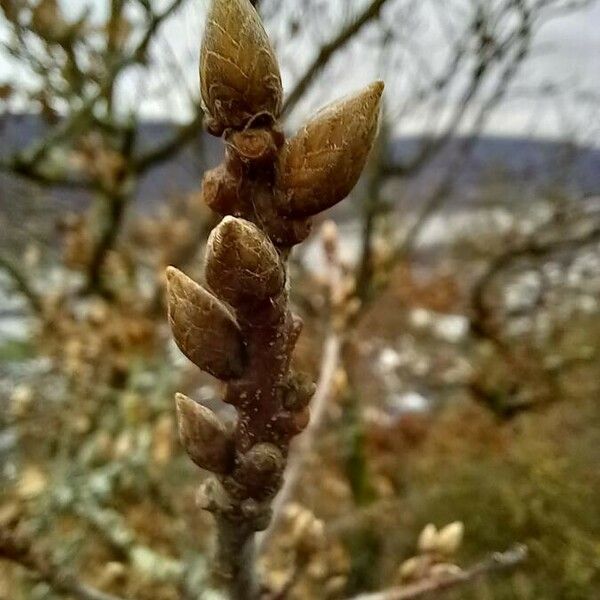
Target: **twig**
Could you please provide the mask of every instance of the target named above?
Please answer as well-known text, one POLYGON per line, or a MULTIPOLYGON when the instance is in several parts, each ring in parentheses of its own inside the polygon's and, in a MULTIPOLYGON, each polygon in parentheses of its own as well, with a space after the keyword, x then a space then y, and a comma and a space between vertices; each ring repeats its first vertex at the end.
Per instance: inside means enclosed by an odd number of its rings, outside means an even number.
POLYGON ((520 260, 530 260, 544 257, 555 252, 564 252, 600 241, 600 224, 596 223, 583 234, 541 242, 534 239, 521 247, 508 250, 495 258, 473 288, 471 305, 474 315, 473 320, 477 322, 482 330, 488 330, 484 325, 489 320, 489 310, 485 300, 486 293, 493 281, 502 273, 520 260))
MULTIPOLYGON (((431 217, 445 202, 454 188, 456 183, 455 175, 462 161, 466 160, 471 154, 480 134, 493 110, 505 96, 510 84, 527 55, 530 47, 530 36, 523 34, 512 58, 507 64, 500 75, 497 84, 488 100, 483 104, 475 121, 472 134, 462 139, 441 182, 437 185, 426 203, 417 220, 411 227, 405 236, 396 252, 396 256, 402 256, 412 249, 418 238, 431 217)), ((474 96, 476 88, 472 88, 468 93, 464 101, 464 108, 471 101, 466 99, 474 96)), ((527 23, 528 16, 524 16, 523 24, 527 23)), ((455 123, 458 125, 462 117, 455 123)))
POLYGON ((6 531, 0 530, 0 559, 8 560, 25 568, 30 571, 40 580, 46 583, 56 592, 69 595, 81 600, 123 600, 122 598, 100 591, 81 582, 70 572, 64 569, 55 563, 47 556, 35 550, 29 540, 22 536, 6 531))
POLYGON ((174 558, 157 552, 148 547, 137 543, 135 533, 129 529, 123 516, 114 510, 100 507, 90 500, 78 502, 75 508, 76 514, 92 525, 106 540, 115 550, 125 555, 133 567, 145 575, 157 580, 181 583, 186 575, 186 565, 174 558))
POLYGON ((358 17, 346 27, 341 30, 335 38, 323 45, 313 61, 287 97, 283 105, 282 114, 286 114, 292 111, 317 76, 328 63, 338 50, 344 46, 369 23, 379 16, 381 9, 388 0, 372 0, 370 3, 358 17))
POLYGON ((127 206, 132 196, 118 188, 100 196, 105 213, 101 221, 99 233, 87 269, 87 286, 86 291, 92 292, 97 291, 110 295, 104 285, 102 278, 104 266, 108 255, 115 245, 123 224, 127 206))
MULTIPOLYGON (((471 293, 470 330, 477 338, 491 342, 510 369, 518 372, 523 367, 521 358, 514 352, 514 348, 500 335, 498 327, 493 321, 493 309, 488 302, 489 289, 499 277, 521 261, 531 261, 542 259, 548 255, 554 253, 573 251, 589 244, 600 242, 600 224, 595 223, 583 233, 562 238, 541 241, 533 238, 525 244, 507 251, 493 258, 485 271, 474 285, 471 293)), ((539 400, 530 399, 514 405, 505 413, 505 417, 511 417, 540 405, 539 400)), ((550 382, 559 370, 589 359, 591 357, 582 356, 551 367, 544 367, 543 371, 550 376, 550 382)), ((547 403, 561 397, 560 388, 555 382, 552 390, 549 389, 547 403)), ((485 400, 488 396, 479 386, 473 385, 472 390, 475 394, 485 400)))
POLYGON ((135 158, 133 162, 133 169, 136 173, 140 174, 145 172, 159 163, 168 159, 181 148, 191 141, 201 131, 203 120, 203 112, 200 106, 197 106, 194 118, 188 123, 177 130, 172 137, 162 144, 135 158))
POLYGON ((325 416, 334 377, 339 361, 341 342, 338 334, 332 333, 325 342, 320 376, 315 394, 311 402, 311 418, 310 423, 303 433, 299 436, 289 459, 284 484, 273 505, 273 517, 270 525, 259 540, 259 551, 263 551, 268 545, 273 535, 278 529, 282 519, 285 507, 294 496, 310 451, 315 445, 315 440, 322 427, 325 416))
POLYGON ((412 600, 425 597, 431 594, 444 592, 459 586, 471 584, 489 574, 513 569, 525 561, 528 554, 527 548, 523 545, 518 545, 503 553, 495 553, 469 569, 450 576, 428 580, 408 586, 393 588, 371 594, 362 594, 350 600, 412 600))
MULTIPOLYGON (((498 77, 498 81, 488 100, 482 103, 472 129, 473 133, 465 140, 476 139, 476 135, 482 130, 487 116, 503 98, 519 67, 527 56, 531 40, 531 15, 526 9, 517 5, 517 11, 521 12, 519 26, 501 42, 491 47, 486 58, 482 59, 478 69, 474 71, 443 133, 429 138, 412 158, 403 163, 386 164, 382 168, 383 175, 387 177, 398 177, 415 176, 426 167, 435 156, 446 147, 456 135, 469 113, 469 109, 480 90, 484 88, 485 79, 491 72, 492 65, 499 62, 515 45, 516 51, 498 77)), ((457 71, 459 61, 464 56, 464 48, 468 43, 468 39, 457 47, 456 54, 450 63, 451 67, 448 72, 438 83, 446 85, 457 71)), ((512 3, 507 3, 502 12, 507 14, 514 8, 512 3)), ((466 154, 468 149, 463 147, 462 154, 466 154)))
MULTIPOLYGON (((302 329, 302 318, 293 314, 289 300, 287 262, 291 249, 309 236, 311 218, 346 198, 358 180, 376 135, 383 82, 376 82, 318 114, 296 137, 286 141, 278 120, 283 92, 279 67, 260 20, 248 0, 213 0, 208 15, 200 61, 202 99, 207 113, 209 133, 224 138, 227 148, 223 164, 204 175, 203 196, 208 206, 224 218, 210 235, 205 258, 206 289, 173 267, 167 270, 170 325, 176 342, 184 354, 201 369, 225 382, 223 401, 234 406, 237 416, 233 431, 211 410, 178 393, 176 398, 180 439, 193 462, 214 475, 206 479, 198 495, 199 505, 214 514, 217 526, 217 548, 214 574, 233 599, 253 600, 261 594, 255 566, 255 535, 269 526, 275 497, 282 484, 291 441, 306 428, 310 420, 308 405, 316 389, 309 376, 295 371, 291 360, 302 329), (311 143, 321 147, 320 153, 306 152, 311 143), (339 152, 337 139, 344 137, 344 152, 339 152), (230 63, 237 68, 224 71, 222 63, 230 63)), ((328 354, 337 355, 339 342, 333 340, 328 354)))
POLYGON ((169 6, 160 13, 155 13, 151 12, 148 26, 143 37, 134 51, 131 56, 131 62, 143 62, 146 58, 146 53, 149 46, 153 39, 155 34, 161 25, 175 12, 182 6, 184 0, 173 0, 169 6))
MULTIPOLYGON (((344 327, 331 321, 330 332, 326 339, 323 350, 319 378, 316 390, 311 403, 311 419, 307 428, 299 438, 288 461, 284 484, 273 505, 273 516, 269 527, 259 539, 259 550, 264 551, 279 527, 283 517, 284 509, 294 496, 311 450, 315 445, 316 439, 322 429, 331 395, 331 390, 335 374, 341 360, 344 327)), ((328 291, 330 306, 336 306, 337 301, 335 296, 339 291, 343 274, 343 267, 339 254, 339 249, 337 241, 337 229, 334 225, 334 237, 327 236, 324 225, 323 238, 323 244, 328 271, 328 291)))
POLYGON ((54 148, 72 139, 76 133, 85 129, 87 122, 94 119, 94 111, 98 102, 102 100, 112 88, 118 76, 128 67, 145 62, 148 48, 160 26, 182 5, 183 0, 173 0, 171 4, 159 14, 151 13, 148 20, 148 24, 143 36, 135 48, 130 53, 110 62, 108 72, 99 88, 83 102, 80 108, 58 123, 41 139, 13 155, 0 158, 0 170, 17 173, 42 185, 54 185, 91 190, 107 191, 99 181, 85 177, 76 177, 66 173, 49 173, 44 169, 43 160, 54 148))
POLYGON ((4 270, 12 279, 17 289, 26 299, 36 315, 41 315, 43 311, 43 304, 37 292, 32 287, 27 277, 17 266, 14 262, 0 254, 0 270, 4 270))

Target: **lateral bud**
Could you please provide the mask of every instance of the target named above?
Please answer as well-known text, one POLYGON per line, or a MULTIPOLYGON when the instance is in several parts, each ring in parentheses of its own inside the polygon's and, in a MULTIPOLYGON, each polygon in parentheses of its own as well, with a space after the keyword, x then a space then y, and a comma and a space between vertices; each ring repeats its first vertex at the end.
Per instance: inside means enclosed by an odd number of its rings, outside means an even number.
POLYGON ((282 404, 286 410, 295 411, 300 411, 308 406, 316 390, 316 385, 312 380, 309 375, 302 373, 296 373, 290 377, 290 380, 285 389, 282 404))
POLYGON ((224 425, 213 411, 178 392, 175 397, 177 410, 177 416, 180 440, 187 453, 193 462, 200 467, 214 473, 225 474, 230 471, 233 461, 233 443, 224 425))
POLYGON ((244 486, 247 491, 256 499, 261 500, 274 495, 280 486, 285 465, 285 460, 280 449, 269 443, 258 443, 240 458, 239 464, 234 473, 235 480, 244 486))
POLYGON ((316 114, 295 137, 288 141, 281 154, 280 164, 279 185, 283 192, 278 208, 282 214, 295 218, 308 217, 324 211, 344 199, 351 191, 358 181, 376 137, 379 119, 380 105, 384 84, 378 80, 359 92, 329 105, 316 114))
POLYGON ((219 137, 226 128, 243 129, 252 118, 261 113, 267 113, 276 118, 280 115, 282 100, 282 84, 278 63, 259 16, 249 0, 213 0, 208 14, 200 58, 201 92, 202 99, 210 118, 209 131, 219 137))
POLYGON ((308 405, 302 408, 296 407, 292 410, 284 409, 279 412, 273 421, 273 429, 278 432, 279 436, 285 440, 289 440, 303 431, 308 425, 310 421, 310 410, 308 405))
POLYGON ((205 173, 202 185, 202 190, 203 200, 210 209, 221 215, 231 214, 236 210, 240 201, 239 182, 227 169, 224 164, 205 173))
POLYGON ((285 281, 285 272, 277 251, 267 236, 256 225, 242 219, 229 216, 224 218, 211 234, 208 241, 206 264, 206 279, 211 289, 223 299, 238 308, 246 299, 265 300, 276 296, 283 291, 285 281))
POLYGON ((179 270, 170 266, 167 270, 168 290, 168 307, 169 321, 176 343, 185 356, 203 370, 224 381, 240 377, 244 368, 244 345, 241 333, 234 317, 229 309, 218 299, 179 270))

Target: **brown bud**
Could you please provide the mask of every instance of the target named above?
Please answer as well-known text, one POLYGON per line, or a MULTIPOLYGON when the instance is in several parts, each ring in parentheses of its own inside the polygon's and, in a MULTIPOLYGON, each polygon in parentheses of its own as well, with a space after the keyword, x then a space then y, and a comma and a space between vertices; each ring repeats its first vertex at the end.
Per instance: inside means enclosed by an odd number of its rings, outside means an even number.
POLYGON ((308 374, 301 373, 296 373, 290 377, 290 380, 284 391, 283 404, 284 408, 291 411, 300 411, 308 406, 316 390, 316 386, 308 374))
POLYGON ((272 427, 279 435, 281 439, 288 440, 302 432, 308 425, 310 421, 310 411, 308 406, 292 410, 282 410, 276 415, 272 421, 272 427))
POLYGON ((288 141, 282 152, 280 162, 280 187, 284 191, 279 209, 282 213, 296 218, 314 215, 329 208, 344 199, 357 183, 366 162, 377 132, 381 98, 384 86, 383 82, 375 82, 360 92, 329 105, 320 111, 295 137, 288 141))
POLYGON ((176 343, 182 352, 201 369, 222 380, 234 379, 242 374, 244 366, 244 346, 241 334, 234 317, 226 306, 210 293, 177 269, 170 266, 167 270, 169 320, 176 343))
POLYGON ((267 166, 274 163, 278 150, 277 141, 272 131, 265 129, 247 129, 243 131, 233 131, 225 136, 229 154, 234 157, 243 164, 254 166, 267 166))
POLYGON ((233 459, 233 443, 224 425, 211 410, 182 394, 176 394, 176 402, 179 434, 181 442, 192 461, 200 467, 215 473, 224 474, 231 470, 233 459))
POLYGON ((205 510, 218 514, 229 513, 232 509, 232 500, 222 483, 216 476, 209 476, 203 481, 198 490, 196 497, 196 502, 199 507, 205 510))
POLYGON ((263 499, 272 495, 279 489, 285 464, 285 460, 279 448, 270 443, 261 443, 254 446, 245 454, 241 458, 234 474, 235 479, 245 487, 254 498, 263 499))
POLYGON ((285 272, 276 249, 266 235, 255 225, 245 220, 228 216, 215 228, 209 237, 206 264, 206 279, 211 288, 222 298, 236 307, 245 299, 265 300, 275 296, 283 290, 285 279, 285 272))
POLYGON ((201 95, 211 119, 209 130, 219 136, 227 128, 242 129, 253 117, 264 112, 278 118, 281 109, 282 95, 281 77, 278 64, 259 16, 249 0, 213 0, 208 14, 200 58, 201 95))
POLYGON ((240 201, 239 184, 239 180, 228 171, 224 165, 221 165, 205 173, 202 186, 202 192, 203 200, 210 209, 221 215, 230 214, 235 211, 240 201))
POLYGON ((458 550, 462 543, 464 535, 464 524, 459 521, 450 524, 440 529, 437 535, 437 539, 436 550, 442 554, 448 556, 455 554, 458 550))

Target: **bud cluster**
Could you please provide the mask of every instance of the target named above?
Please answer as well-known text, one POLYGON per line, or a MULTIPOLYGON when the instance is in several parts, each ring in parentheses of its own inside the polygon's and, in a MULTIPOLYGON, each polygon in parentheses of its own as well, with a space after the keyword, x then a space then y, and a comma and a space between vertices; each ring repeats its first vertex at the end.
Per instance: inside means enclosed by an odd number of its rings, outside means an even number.
POLYGON ((438 530, 434 524, 428 524, 421 532, 418 542, 418 554, 403 562, 399 570, 399 576, 402 582, 422 580, 428 578, 438 579, 458 574, 462 571, 452 560, 460 548, 464 535, 464 524, 458 521, 449 524, 438 530))
POLYGON ((239 414, 234 428, 228 430, 216 414, 183 395, 176 396, 181 440, 194 463, 216 475, 202 487, 201 504, 216 514, 218 524, 234 523, 249 535, 269 524, 271 500, 280 488, 290 440, 305 428, 309 419, 309 402, 316 388, 310 378, 291 370, 292 353, 303 326, 300 318, 291 312, 288 300, 286 262, 290 249, 309 235, 311 217, 341 201, 357 183, 376 135, 383 84, 379 82, 323 110, 287 142, 279 122, 283 94, 278 63, 256 10, 248 0, 213 0, 209 11, 200 60, 201 90, 209 132, 224 139, 227 150, 223 164, 204 175, 203 196, 208 206, 224 218, 208 238, 204 288, 173 267, 167 270, 169 318, 175 340, 182 352, 200 368, 226 383, 224 401, 233 405, 239 414))

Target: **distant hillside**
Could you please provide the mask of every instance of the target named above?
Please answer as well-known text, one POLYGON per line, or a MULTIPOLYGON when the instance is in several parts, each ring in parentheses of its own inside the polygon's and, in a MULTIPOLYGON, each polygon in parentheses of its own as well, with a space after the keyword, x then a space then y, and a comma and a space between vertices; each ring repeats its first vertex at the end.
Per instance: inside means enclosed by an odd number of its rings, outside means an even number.
MULTIPOLYGON (((144 177, 137 191, 137 199, 141 210, 154 208, 171 195, 185 193, 198 187, 204 171, 219 162, 222 150, 219 141, 207 135, 202 134, 185 148, 179 155, 155 168, 144 177)), ((45 128, 39 117, 32 115, 5 115, 0 118, 0 153, 5 155, 24 147, 41 136, 45 128)), ((148 148, 158 145, 176 130, 173 124, 166 122, 148 122, 142 127, 139 142, 141 149, 148 148)), ((69 207, 76 210, 86 207, 90 199, 86 194, 69 190, 56 190, 52 195, 54 201, 61 207, 69 207)), ((14 187, 13 178, 0 173, 0 210, 6 209, 11 197, 8 191, 14 187)))
MULTIPOLYGON (((566 142, 521 138, 485 136, 476 141, 469 156, 461 165, 456 174, 456 195, 465 199, 483 184, 504 183, 515 186, 524 186, 537 189, 555 187, 583 195, 596 194, 600 193, 600 148, 574 146, 566 142)), ((421 185, 445 172, 451 159, 458 149, 463 140, 456 139, 450 141, 443 151, 416 178, 417 183, 421 185)), ((421 138, 405 138, 394 141, 392 152, 396 160, 409 160, 423 142, 421 138)))
MULTIPOLYGON (((524 187, 557 186, 585 195, 600 193, 600 149, 575 147, 564 143, 516 138, 482 137, 476 144, 470 158, 464 162, 457 173, 455 190, 445 207, 451 208, 466 202, 475 195, 481 184, 500 181, 524 187)), ((204 171, 219 162, 223 151, 220 142, 205 134, 199 134, 197 139, 178 155, 147 174, 143 179, 137 193, 137 208, 142 211, 152 211, 171 195, 183 194, 198 188, 204 171)), ((43 133, 44 126, 38 117, 31 115, 5 115, 0 120, 0 153, 8 153, 25 146, 43 133)), ((436 159, 414 178, 392 189, 401 189, 403 195, 418 197, 444 170, 459 144, 459 140, 453 140, 436 159)), ((0 174, 0 212, 5 216, 13 211, 15 202, 35 189, 4 174, 0 174)), ((148 147, 158 144, 173 132, 175 126, 167 121, 146 122, 141 132, 141 146, 148 147)), ((80 211, 90 202, 86 194, 64 190, 54 190, 51 196, 53 208, 59 210, 67 207, 80 211)), ((397 158, 409 158, 423 140, 416 138, 401 138, 393 143, 392 153, 397 158)), ((340 216, 352 216, 352 206, 347 206, 340 216)))

